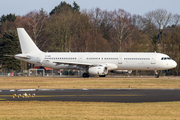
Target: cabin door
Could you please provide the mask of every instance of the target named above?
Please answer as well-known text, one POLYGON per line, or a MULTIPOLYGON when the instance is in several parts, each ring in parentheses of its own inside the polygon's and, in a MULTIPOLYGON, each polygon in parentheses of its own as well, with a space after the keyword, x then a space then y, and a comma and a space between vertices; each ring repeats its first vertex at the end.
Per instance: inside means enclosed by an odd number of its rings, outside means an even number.
POLYGON ((151 56, 151 64, 156 64, 156 55, 155 54, 151 56))
POLYGON ((78 62, 80 62, 81 64, 82 60, 82 56, 79 56, 78 58, 78 62))
POLYGON ((118 64, 122 64, 123 62, 123 55, 120 55, 118 58, 118 64))

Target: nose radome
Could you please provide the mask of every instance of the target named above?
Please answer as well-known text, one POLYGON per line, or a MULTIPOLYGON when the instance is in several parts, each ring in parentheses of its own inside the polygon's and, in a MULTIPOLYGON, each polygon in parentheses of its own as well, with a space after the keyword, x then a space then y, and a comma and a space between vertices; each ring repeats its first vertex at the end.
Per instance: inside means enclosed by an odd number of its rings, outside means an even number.
POLYGON ((172 63, 172 67, 174 68, 178 65, 177 64, 173 59, 172 63))

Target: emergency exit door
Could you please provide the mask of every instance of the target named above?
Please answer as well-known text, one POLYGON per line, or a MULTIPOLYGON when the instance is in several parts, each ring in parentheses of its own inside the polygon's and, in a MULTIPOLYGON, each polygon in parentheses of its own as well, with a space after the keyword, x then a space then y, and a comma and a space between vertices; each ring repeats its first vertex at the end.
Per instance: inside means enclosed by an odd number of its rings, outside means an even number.
POLYGON ((123 62, 123 55, 120 55, 118 59, 118 64, 122 64, 123 62))

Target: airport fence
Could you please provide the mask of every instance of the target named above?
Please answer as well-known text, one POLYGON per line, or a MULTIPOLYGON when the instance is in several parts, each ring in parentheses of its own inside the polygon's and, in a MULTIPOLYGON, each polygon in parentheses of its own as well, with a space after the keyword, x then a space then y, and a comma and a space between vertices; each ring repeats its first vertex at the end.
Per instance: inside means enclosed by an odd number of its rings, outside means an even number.
MULTIPOLYGON (((4 69, 0 71, 0 75, 1 77, 6 76, 22 76, 26 77, 28 76, 33 77, 31 76, 36 77, 36 76, 39 77, 66 77, 71 76, 78 77, 83 76, 81 75, 85 72, 81 70, 60 70, 54 69, 50 70, 40 69, 35 69, 21 70, 17 71, 13 70, 8 71, 4 69)), ((141 77, 146 76, 154 76, 154 71, 149 71, 134 70, 131 74, 125 73, 111 73, 109 72, 107 76, 125 77, 128 76, 128 77, 133 76, 141 77)), ((170 71, 159 71, 160 76, 173 76, 173 74, 172 70, 168 70, 170 71)))
POLYGON ((50 70, 40 69, 29 69, 27 70, 21 70, 17 71, 13 70, 0 70, 0 77, 7 76, 20 76, 29 77, 27 76, 34 77, 56 77, 60 76, 59 77, 63 76, 67 77, 65 76, 81 76, 83 73, 83 71, 77 70, 79 71, 71 70, 60 70, 54 69, 50 70))

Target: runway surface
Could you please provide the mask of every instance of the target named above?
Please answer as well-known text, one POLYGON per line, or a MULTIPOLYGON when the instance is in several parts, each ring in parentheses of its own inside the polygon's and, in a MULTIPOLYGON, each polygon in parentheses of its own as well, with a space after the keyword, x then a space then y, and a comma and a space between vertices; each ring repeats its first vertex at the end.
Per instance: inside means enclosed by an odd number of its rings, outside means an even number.
POLYGON ((139 102, 156 102, 175 101, 180 101, 180 89, 22 89, 20 90, 0 90, 0 101, 33 101, 31 100, 40 101, 75 101, 94 102, 124 102, 128 103, 139 102), (32 97, 26 98, 21 98, 23 97, 17 98, 18 97, 13 98, 13 94, 25 94, 23 93, 31 94, 35 93, 36 95, 33 99, 32 97))

